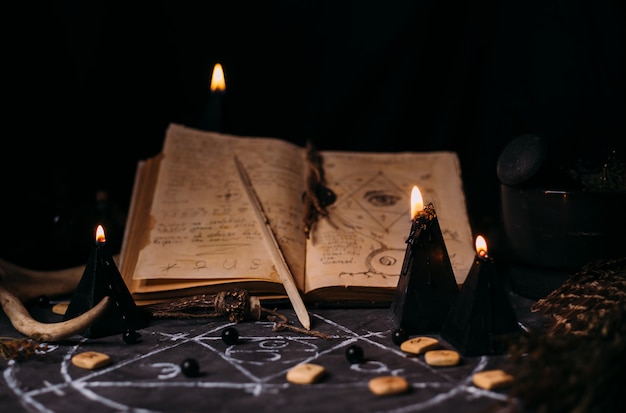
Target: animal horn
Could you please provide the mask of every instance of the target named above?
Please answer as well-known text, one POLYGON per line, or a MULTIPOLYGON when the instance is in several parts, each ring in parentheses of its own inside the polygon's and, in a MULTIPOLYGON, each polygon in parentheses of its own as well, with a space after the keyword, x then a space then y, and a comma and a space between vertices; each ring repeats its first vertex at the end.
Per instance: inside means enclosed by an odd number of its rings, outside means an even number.
MULTIPOLYGON (((84 313, 70 320, 54 323, 42 323, 32 318, 24 304, 34 300, 41 296, 51 297, 67 295, 73 293, 77 287, 84 272, 85 266, 77 266, 59 270, 43 271, 29 269, 9 262, 0 258, 0 304, 15 329, 29 338, 39 341, 60 341, 82 332, 104 314, 110 300, 108 296, 103 298, 96 306, 84 313)), ((119 257, 115 255, 114 260, 119 257)))
POLYGON ((79 333, 86 329, 104 314, 110 300, 108 296, 104 297, 98 304, 88 311, 72 319, 66 321, 54 323, 42 323, 32 318, 28 311, 19 299, 7 289, 0 285, 0 303, 11 323, 17 331, 34 340, 50 342, 61 341, 79 333))

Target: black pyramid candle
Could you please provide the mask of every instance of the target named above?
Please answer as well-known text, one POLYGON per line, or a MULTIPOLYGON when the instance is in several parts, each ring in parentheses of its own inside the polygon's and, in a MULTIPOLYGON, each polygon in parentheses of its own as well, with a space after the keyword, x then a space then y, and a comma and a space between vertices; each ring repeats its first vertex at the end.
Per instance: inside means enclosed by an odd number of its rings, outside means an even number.
POLYGON ((111 297, 111 302, 104 315, 100 318, 85 331, 81 333, 84 337, 95 338, 119 334, 129 330, 141 329, 147 326, 147 319, 136 305, 106 245, 106 241, 103 227, 99 225, 96 231, 96 241, 89 257, 81 279, 64 315, 65 321, 74 318, 86 312, 106 296, 111 297))
POLYGON ((421 194, 418 188, 414 185, 411 196, 411 230, 406 241, 407 247, 399 279, 391 306, 395 327, 404 329, 408 334, 438 333, 445 319, 456 299, 459 291, 435 210, 432 204, 424 206, 421 194))
POLYGON ((487 242, 480 234, 476 239, 476 254, 473 264, 461 289, 457 301, 446 320, 441 330, 441 337, 453 346, 462 354, 466 356, 492 355, 504 353, 507 347, 506 339, 521 331, 516 316, 503 285, 498 276, 493 259, 488 255, 487 242))

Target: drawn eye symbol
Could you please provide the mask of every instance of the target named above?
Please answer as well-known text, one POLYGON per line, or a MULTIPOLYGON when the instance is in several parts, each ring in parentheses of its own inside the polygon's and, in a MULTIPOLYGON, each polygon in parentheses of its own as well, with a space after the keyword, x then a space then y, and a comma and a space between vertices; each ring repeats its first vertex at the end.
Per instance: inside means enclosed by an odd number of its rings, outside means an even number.
POLYGON ((382 190, 372 190, 374 191, 369 191, 365 193, 364 198, 367 202, 373 205, 378 206, 391 206, 396 204, 400 200, 400 196, 394 194, 388 193, 382 190))

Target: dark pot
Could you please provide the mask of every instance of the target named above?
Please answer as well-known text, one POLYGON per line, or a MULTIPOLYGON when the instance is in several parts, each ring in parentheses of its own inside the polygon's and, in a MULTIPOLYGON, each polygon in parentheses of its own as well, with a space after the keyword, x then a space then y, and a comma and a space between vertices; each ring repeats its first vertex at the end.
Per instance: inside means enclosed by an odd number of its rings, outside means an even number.
POLYGON ((501 202, 504 233, 509 255, 512 262, 532 267, 563 271, 578 270, 585 264, 593 260, 618 258, 626 256, 626 191, 611 191, 553 190, 509 186, 501 184, 501 202))

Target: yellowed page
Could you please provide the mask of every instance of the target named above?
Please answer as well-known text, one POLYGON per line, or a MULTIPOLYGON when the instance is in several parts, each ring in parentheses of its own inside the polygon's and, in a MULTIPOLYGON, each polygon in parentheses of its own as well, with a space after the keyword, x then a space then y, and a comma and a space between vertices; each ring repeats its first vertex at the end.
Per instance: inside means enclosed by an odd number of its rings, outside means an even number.
POLYGON ((320 221, 308 242, 306 270, 307 274, 306 291, 329 286, 380 286, 394 288, 397 284, 406 248, 406 242, 410 229, 410 194, 413 186, 417 185, 421 192, 425 204, 432 203, 437 214, 457 283, 462 284, 472 263, 474 255, 473 238, 468 219, 458 156, 452 152, 406 153, 361 153, 324 151, 323 156, 327 185, 337 194, 337 200, 329 209, 329 217, 320 221))
POLYGON ((305 238, 302 229, 301 215, 302 205, 301 196, 304 186, 304 149, 284 141, 271 138, 243 137, 200 131, 178 125, 170 125, 166 135, 151 215, 152 225, 148 244, 140 251, 133 279, 189 279, 194 280, 251 278, 272 279, 276 276, 266 242, 262 237, 260 225, 236 169, 234 158, 235 153, 247 170, 287 262, 300 289, 303 285, 305 238))

